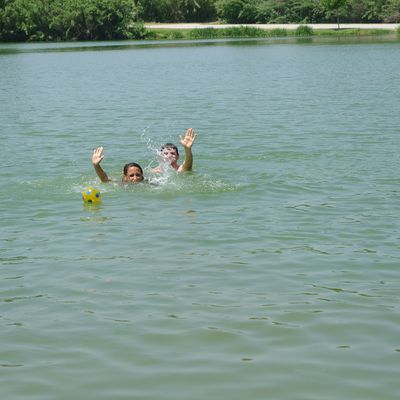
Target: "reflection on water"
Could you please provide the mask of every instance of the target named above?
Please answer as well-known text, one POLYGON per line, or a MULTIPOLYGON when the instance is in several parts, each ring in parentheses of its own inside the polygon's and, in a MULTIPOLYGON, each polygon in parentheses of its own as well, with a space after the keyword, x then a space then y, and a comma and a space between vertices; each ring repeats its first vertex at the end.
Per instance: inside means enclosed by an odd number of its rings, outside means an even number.
POLYGON ((46 43, 0 43, 0 55, 24 53, 63 52, 90 51, 111 51, 168 48, 176 48, 214 46, 238 45, 243 46, 279 44, 357 44, 395 43, 400 41, 399 36, 395 33, 367 36, 352 36, 338 35, 303 37, 290 37, 252 38, 217 39, 189 40, 169 40, 157 41, 147 40, 133 41, 129 40, 119 41, 93 42, 68 42, 46 43))

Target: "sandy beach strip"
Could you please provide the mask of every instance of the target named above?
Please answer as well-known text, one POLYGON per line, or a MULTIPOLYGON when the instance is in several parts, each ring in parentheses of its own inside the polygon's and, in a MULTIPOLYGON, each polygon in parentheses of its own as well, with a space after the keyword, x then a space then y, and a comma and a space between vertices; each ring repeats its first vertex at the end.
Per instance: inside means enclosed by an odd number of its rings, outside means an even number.
MULTIPOLYGON (((210 28, 221 29, 235 27, 251 27, 268 30, 279 29, 295 30, 302 25, 306 25, 316 30, 323 30, 338 29, 338 24, 265 24, 222 24, 190 23, 147 23, 144 27, 151 29, 203 29, 210 28)), ((396 30, 400 27, 400 24, 376 23, 371 23, 359 24, 355 23, 353 24, 341 24, 339 25, 340 29, 351 29, 396 30)))

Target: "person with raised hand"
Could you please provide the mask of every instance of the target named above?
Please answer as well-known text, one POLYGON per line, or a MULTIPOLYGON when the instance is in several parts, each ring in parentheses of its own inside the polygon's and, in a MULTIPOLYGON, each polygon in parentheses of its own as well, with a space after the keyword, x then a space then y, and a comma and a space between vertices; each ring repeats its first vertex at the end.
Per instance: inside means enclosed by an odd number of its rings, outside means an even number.
MULTIPOLYGON (((132 162, 124 165, 123 171, 122 182, 129 183, 139 183, 144 181, 143 170, 141 166, 136 163, 132 162)), ((98 147, 93 150, 92 159, 92 163, 97 174, 101 181, 102 182, 107 182, 111 181, 107 174, 103 169, 100 164, 104 158, 104 147, 98 147)))
MULTIPOLYGON (((178 172, 192 171, 193 161, 192 147, 195 141, 197 135, 193 128, 189 128, 186 132, 184 137, 179 133, 179 140, 184 149, 185 155, 184 161, 180 166, 178 163, 179 157, 179 153, 178 149, 176 145, 172 143, 167 143, 162 146, 160 150, 160 155, 166 163, 170 164, 170 167, 178 172)), ((156 168, 152 169, 152 173, 158 173, 163 172, 163 167, 164 166, 160 165, 156 168)))

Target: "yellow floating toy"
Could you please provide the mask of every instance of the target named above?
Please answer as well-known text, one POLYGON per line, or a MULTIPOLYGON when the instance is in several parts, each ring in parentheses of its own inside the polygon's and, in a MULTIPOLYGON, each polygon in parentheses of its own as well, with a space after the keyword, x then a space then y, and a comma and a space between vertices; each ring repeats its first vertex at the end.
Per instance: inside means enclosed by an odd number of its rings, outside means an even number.
POLYGON ((95 188, 91 187, 87 187, 83 192, 82 190, 82 197, 84 202, 90 204, 97 203, 101 201, 101 195, 100 191, 95 188))

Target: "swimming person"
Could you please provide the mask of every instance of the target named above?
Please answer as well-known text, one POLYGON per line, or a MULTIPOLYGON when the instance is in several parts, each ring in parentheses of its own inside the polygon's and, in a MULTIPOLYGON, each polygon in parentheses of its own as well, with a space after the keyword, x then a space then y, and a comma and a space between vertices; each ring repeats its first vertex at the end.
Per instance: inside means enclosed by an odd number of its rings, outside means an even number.
MULTIPOLYGON (((179 140, 184 149, 185 153, 185 159, 183 164, 179 165, 178 162, 179 156, 179 152, 177 146, 172 143, 167 143, 162 146, 160 150, 160 154, 166 164, 169 164, 171 168, 179 172, 191 171, 193 163, 193 156, 191 148, 192 147, 197 136, 193 128, 189 128, 186 133, 184 139, 180 133, 179 136, 179 140)), ((151 172, 156 173, 163 172, 163 166, 159 165, 158 167, 151 170, 151 172)))
MULTIPOLYGON (((122 182, 131 183, 139 183, 144 181, 143 170, 141 166, 136 163, 132 162, 124 165, 123 171, 122 182)), ((94 150, 92 156, 92 162, 95 170, 102 183, 103 182, 110 182, 111 180, 106 173, 102 168, 100 164, 104 158, 104 147, 99 147, 94 150)))

